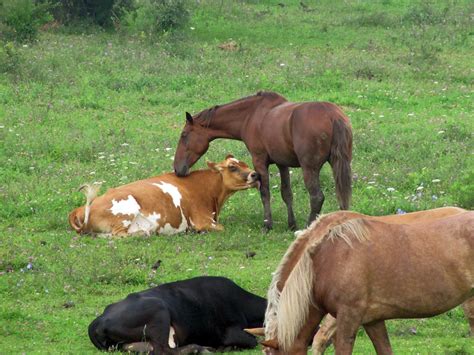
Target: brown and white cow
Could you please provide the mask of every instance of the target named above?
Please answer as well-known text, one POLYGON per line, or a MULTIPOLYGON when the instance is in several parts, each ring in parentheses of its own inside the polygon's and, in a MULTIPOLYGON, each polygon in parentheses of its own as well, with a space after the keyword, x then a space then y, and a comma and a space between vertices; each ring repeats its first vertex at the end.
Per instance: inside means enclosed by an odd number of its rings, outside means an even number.
POLYGON ((144 235, 159 234, 173 234, 189 230, 202 231, 223 230, 223 226, 218 223, 219 212, 227 199, 235 192, 259 185, 259 175, 244 163, 229 155, 220 163, 207 162, 209 169, 195 171, 185 177, 177 177, 174 173, 169 173, 110 189, 102 196, 95 198, 100 185, 84 185, 81 189, 87 197, 86 205, 75 209, 69 214, 69 222, 73 229, 82 234, 96 234, 110 236, 144 235))

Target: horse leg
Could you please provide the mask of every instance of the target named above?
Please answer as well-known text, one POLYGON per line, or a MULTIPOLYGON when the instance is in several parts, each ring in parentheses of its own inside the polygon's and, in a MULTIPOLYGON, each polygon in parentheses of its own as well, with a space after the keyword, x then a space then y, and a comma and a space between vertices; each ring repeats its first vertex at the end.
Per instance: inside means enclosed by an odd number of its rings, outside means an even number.
POLYGON ((261 177, 260 191, 261 199, 263 204, 264 210, 264 227, 266 231, 272 230, 273 223, 270 202, 270 191, 269 182, 268 161, 254 157, 253 158, 253 164, 256 171, 261 177))
POLYGON ((470 336, 474 337, 474 297, 471 297, 463 303, 463 307, 466 318, 468 318, 469 323, 470 327, 470 336))
POLYGON ((336 347, 335 351, 336 355, 341 355, 352 354, 352 352, 356 336, 360 323, 360 316, 354 309, 346 309, 338 311, 337 318, 337 331, 335 347, 336 347))
POLYGON ((294 355, 306 355, 307 351, 311 338, 314 334, 317 328, 325 314, 320 310, 314 307, 310 307, 310 310, 305 325, 301 329, 299 333, 294 342, 293 346, 289 349, 288 353, 294 355))
POLYGON ((389 355, 393 354, 388 335, 386 327, 384 321, 379 321, 372 323, 363 325, 375 348, 377 355, 389 355))
POLYGON ((325 350, 329 347, 334 336, 336 332, 337 326, 336 319, 329 314, 325 318, 323 325, 319 329, 314 337, 312 347, 313 355, 320 355, 324 354, 325 350))
POLYGON ((281 181, 281 196, 287 207, 288 217, 288 226, 290 230, 297 230, 295 218, 293 210, 293 197, 291 188, 290 179, 289 168, 281 165, 277 165, 279 169, 280 173, 281 181))
POLYGON ((320 212, 325 198, 323 193, 320 187, 320 180, 319 176, 321 165, 320 165, 315 168, 314 166, 309 167, 302 166, 305 185, 310 195, 310 205, 311 211, 308 220, 307 224, 310 225, 315 219, 320 212))

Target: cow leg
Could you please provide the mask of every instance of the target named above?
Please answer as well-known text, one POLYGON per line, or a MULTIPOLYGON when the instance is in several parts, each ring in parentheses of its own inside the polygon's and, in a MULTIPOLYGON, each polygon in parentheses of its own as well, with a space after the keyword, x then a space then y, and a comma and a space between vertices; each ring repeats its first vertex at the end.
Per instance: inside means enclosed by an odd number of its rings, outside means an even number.
POLYGON ((289 168, 281 165, 277 165, 279 169, 280 173, 281 183, 281 196, 287 207, 288 219, 288 226, 290 230, 297 230, 296 222, 293 210, 293 198, 290 180, 289 168))
POLYGON ((319 329, 316 334, 313 340, 312 348, 313 352, 313 355, 320 355, 324 354, 325 350, 329 347, 334 336, 336 332, 337 326, 336 319, 329 314, 325 318, 323 325, 319 329))
POLYGON ((144 338, 148 340, 154 350, 150 353, 154 355, 157 354, 176 354, 176 349, 170 347, 169 342, 170 329, 171 325, 169 312, 165 307, 161 307, 158 309, 154 309, 154 316, 152 321, 147 324, 143 331, 144 338))
POLYGON ((389 355, 393 354, 390 343, 386 327, 384 321, 379 321, 372 323, 363 325, 375 348, 377 355, 389 355))
POLYGON ((224 226, 216 222, 213 216, 209 215, 209 213, 204 211, 201 213, 200 211, 196 211, 196 213, 194 213, 189 217, 192 222, 192 227, 195 231, 199 232, 220 231, 224 231, 224 226))
POLYGON ((195 344, 190 344, 179 348, 177 348, 173 354, 178 355, 196 354, 211 353, 216 352, 216 349, 210 347, 206 347, 195 344))
POLYGON ((149 342, 136 342, 132 343, 124 344, 121 349, 123 351, 132 352, 145 353, 149 353, 153 351, 153 349, 149 342))
POLYGON ((264 209, 264 227, 266 231, 272 230, 273 223, 270 202, 269 174, 268 168, 269 164, 267 159, 262 159, 257 157, 253 157, 253 163, 255 170, 261 177, 260 194, 264 209))
POLYGON ((465 315, 469 322, 470 328, 470 336, 474 338, 474 297, 471 297, 463 303, 463 307, 465 315))
POLYGON ((241 349, 246 349, 255 348, 258 343, 255 337, 242 330, 240 327, 232 327, 226 329, 223 341, 224 348, 229 346, 234 347, 241 349))
POLYGON ((302 165, 304 181, 307 189, 310 195, 310 207, 311 209, 307 224, 309 225, 313 222, 320 212, 325 198, 320 186, 320 180, 319 176, 321 167, 321 165, 313 166, 304 166, 302 165))

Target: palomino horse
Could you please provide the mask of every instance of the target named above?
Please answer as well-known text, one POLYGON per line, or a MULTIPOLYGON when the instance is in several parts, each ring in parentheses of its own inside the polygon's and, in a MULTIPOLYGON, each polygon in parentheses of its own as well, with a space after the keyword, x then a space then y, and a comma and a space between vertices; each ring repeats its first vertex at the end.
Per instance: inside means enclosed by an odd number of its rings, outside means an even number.
POLYGON ((216 106, 201 112, 193 117, 186 112, 187 122, 182 132, 175 155, 174 169, 177 176, 186 176, 190 168, 207 150, 211 141, 217 138, 229 138, 243 141, 251 154, 255 170, 261 175, 260 193, 264 208, 264 226, 269 230, 273 225, 270 204, 270 195, 268 166, 274 163, 279 167, 281 182, 281 194, 288 210, 288 225, 290 229, 296 229, 296 223, 292 205, 293 198, 290 184, 289 167, 302 167, 305 185, 310 195, 311 210, 308 220, 309 225, 320 212, 324 199, 320 186, 319 174, 322 166, 327 160, 331 164, 336 185, 336 193, 341 209, 348 209, 351 195, 352 132, 349 120, 338 106, 324 102, 292 103, 276 93, 268 92, 260 92, 254 95, 220 106, 216 106))
MULTIPOLYGON (((336 226, 355 218, 367 220, 376 220, 388 222, 392 224, 406 224, 420 222, 416 224, 425 224, 447 216, 454 215, 465 212, 463 209, 450 207, 412 213, 404 215, 397 215, 378 217, 373 217, 351 212, 338 212, 323 216, 302 234, 297 239, 290 247, 286 253, 275 274, 268 293, 268 306, 266 314, 266 324, 265 333, 266 339, 273 339, 281 339, 278 335, 279 331, 278 327, 280 315, 279 308, 281 296, 288 279, 297 277, 298 273, 296 266, 301 265, 300 259, 308 253, 308 248, 312 247, 336 226)), ((324 350, 326 346, 326 341, 331 336, 335 329, 334 319, 328 315, 332 319, 324 325, 326 326, 319 330, 313 342, 313 348, 314 354, 321 354, 324 350), (324 329, 326 331, 321 334, 324 329)), ((471 332, 474 331, 474 296, 464 303, 465 313, 469 318, 471 326, 471 332)), ((384 346, 383 340, 376 337, 372 339, 377 350, 384 346)), ((250 333, 257 334, 262 333, 263 329, 253 329, 250 333)))

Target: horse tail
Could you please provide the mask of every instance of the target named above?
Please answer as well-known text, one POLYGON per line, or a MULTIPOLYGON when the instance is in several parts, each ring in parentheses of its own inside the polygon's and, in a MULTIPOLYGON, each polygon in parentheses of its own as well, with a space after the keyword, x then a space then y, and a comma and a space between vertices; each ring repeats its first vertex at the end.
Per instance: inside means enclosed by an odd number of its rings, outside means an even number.
POLYGON ((98 349, 103 350, 108 350, 107 339, 105 338, 105 334, 103 334, 102 325, 100 318, 97 318, 89 325, 88 330, 88 334, 91 341, 98 349))
POLYGON ((336 195, 339 203, 340 209, 345 210, 349 209, 352 192, 352 175, 351 171, 352 149, 352 130, 349 122, 341 119, 335 119, 333 126, 333 137, 331 146, 329 162, 330 162, 333 172, 336 188, 336 195))
POLYGON ((85 206, 76 209, 70 213, 69 218, 69 222, 71 226, 76 232, 81 233, 89 221, 90 211, 90 206, 93 200, 96 198, 101 186, 101 183, 95 183, 91 185, 87 184, 82 185, 79 189, 79 191, 83 192, 86 197, 86 202, 85 206))
POLYGON ((309 310, 310 305, 314 305, 313 296, 313 265, 311 255, 305 251, 294 268, 287 280, 279 298, 279 304, 277 318, 277 325, 278 342, 283 351, 288 351, 295 340, 298 334, 308 318, 309 310))

